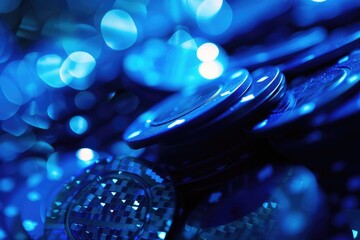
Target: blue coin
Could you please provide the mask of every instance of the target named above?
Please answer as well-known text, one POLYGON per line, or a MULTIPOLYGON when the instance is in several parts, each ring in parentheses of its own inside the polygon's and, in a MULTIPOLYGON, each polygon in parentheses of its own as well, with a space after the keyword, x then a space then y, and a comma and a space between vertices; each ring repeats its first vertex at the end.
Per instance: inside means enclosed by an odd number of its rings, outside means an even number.
MULTIPOLYGON (((356 127, 357 125, 355 124, 360 114, 359 102, 360 100, 360 94, 356 93, 347 99, 338 102, 337 106, 325 112, 322 112, 315 116, 314 117, 311 123, 314 128, 325 128, 330 129, 336 126, 347 127, 356 127), (351 126, 346 123, 355 123, 351 126)), ((360 79, 360 51, 353 51, 350 55, 346 56, 339 60, 337 66, 350 69, 353 73, 349 77, 349 81, 356 82, 360 79)))
POLYGON ((345 67, 351 69, 351 70, 360 72, 360 50, 358 49, 348 54, 350 55, 345 56, 339 60, 336 66, 339 67, 345 67))
MULTIPOLYGON (((295 129, 294 126, 297 126, 302 129, 311 124, 311 118, 316 114, 332 107, 341 99, 348 98, 350 94, 357 91, 359 87, 359 78, 357 78, 358 72, 346 67, 336 66, 319 72, 313 75, 296 79, 289 85, 289 90, 295 102, 292 107, 283 109, 284 104, 281 103, 268 117, 253 127, 253 132, 258 133, 277 133, 295 129)), ((351 57, 347 61, 351 62, 351 57)))
POLYGON ((194 131, 189 133, 188 137, 192 139, 196 136, 205 137, 210 134, 212 134, 232 125, 233 124, 239 125, 244 124, 249 124, 254 118, 256 119, 263 112, 271 112, 271 105, 280 100, 286 89, 286 84, 285 77, 277 67, 264 67, 251 73, 252 79, 252 83, 250 88, 241 98, 225 111, 221 114, 217 116, 207 123, 199 127, 194 131))
MULTIPOLYGON (((341 128, 345 129, 347 127, 349 128, 356 127, 356 124, 350 125, 346 123, 355 123, 358 118, 360 114, 359 102, 360 100, 360 94, 356 93, 358 94, 353 95, 347 99, 338 102, 337 105, 327 111, 320 112, 313 117, 311 121, 311 126, 315 131, 320 128, 323 129, 327 129, 331 131, 335 129, 334 127, 341 128)), ((355 51, 350 54, 344 57, 339 60, 336 66, 342 68, 346 68, 351 69, 352 73, 349 77, 350 82, 354 81, 355 82, 360 79, 360 51, 355 51)), ((309 138, 308 141, 312 141, 309 138)))
POLYGON ((310 69, 321 66, 322 64, 333 61, 350 52, 355 48, 359 46, 360 40, 360 31, 358 25, 353 27, 337 30, 332 32, 326 40, 311 48, 307 50, 303 53, 288 61, 280 65, 279 64, 279 68, 286 73, 296 73, 305 72, 310 69))
POLYGON ((218 80, 209 83, 195 88, 190 88, 181 92, 171 96, 153 107, 148 111, 139 116, 128 128, 123 135, 125 141, 133 148, 139 148, 163 141, 167 138, 173 137, 175 133, 183 132, 193 128, 212 117, 222 112, 243 96, 251 85, 251 77, 246 69, 242 69, 237 71, 232 72, 218 80))
POLYGON ((279 43, 273 45, 267 46, 260 46, 251 48, 248 50, 237 54, 233 56, 230 62, 230 66, 235 67, 244 67, 249 69, 253 69, 264 66, 269 65, 277 64, 288 59, 294 55, 294 54, 298 54, 307 49, 325 40, 326 36, 326 32, 323 28, 315 27, 315 28, 301 32, 296 33, 288 39, 284 40, 279 43))
POLYGON ((142 161, 132 158, 125 157, 113 159, 109 158, 99 162, 86 170, 72 181, 65 185, 64 189, 57 196, 47 214, 45 225, 45 234, 47 239, 61 239, 69 237, 71 239, 164 239, 169 231, 176 214, 176 195, 174 187, 169 177, 163 174, 154 168, 146 166, 142 161))
POLYGON ((323 204, 323 197, 313 173, 307 169, 301 166, 295 166, 285 169, 277 168, 271 165, 265 165, 253 173, 238 177, 225 184, 222 188, 215 190, 207 196, 205 200, 197 206, 187 219, 184 227, 178 239, 257 239, 290 239, 296 237, 317 239, 314 235, 318 234, 324 229, 325 221, 320 224, 314 224, 318 221, 324 218, 323 212, 327 209, 323 204), (297 219, 292 222, 295 226, 289 226, 289 221, 294 218, 297 219))

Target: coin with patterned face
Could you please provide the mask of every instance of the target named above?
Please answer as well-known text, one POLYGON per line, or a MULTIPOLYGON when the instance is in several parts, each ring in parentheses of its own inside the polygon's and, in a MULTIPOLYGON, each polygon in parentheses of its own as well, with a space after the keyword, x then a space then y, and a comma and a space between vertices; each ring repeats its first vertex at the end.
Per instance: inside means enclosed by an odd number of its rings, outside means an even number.
POLYGON ((170 229, 177 212, 175 189, 169 177, 163 174, 157 170, 147 166, 135 158, 125 158, 106 159, 99 162, 68 183, 55 199, 47 213, 45 227, 45 236, 50 239, 61 239, 67 236, 71 239, 121 239, 125 238, 136 239, 164 239, 170 229))
POLYGON ((356 48, 357 48, 360 42, 360 32, 358 24, 350 27, 346 28, 337 29, 330 33, 326 40, 300 54, 289 60, 279 65, 279 68, 287 74, 294 74, 305 73, 309 71, 309 69, 313 69, 317 67, 320 67, 326 63, 331 62, 349 53, 356 48))
MULTIPOLYGON (((343 99, 347 99, 359 89, 359 72, 358 68, 353 66, 356 61, 356 56, 350 55, 339 64, 307 77, 300 77, 291 82, 288 89, 289 93, 293 96, 293 106, 282 109, 285 104, 280 103, 278 109, 276 109, 269 116, 259 123, 253 128, 253 132, 266 134, 286 131, 290 128, 295 129, 294 126, 300 126, 300 128, 311 125, 311 121, 315 115, 333 108, 335 106, 343 99)), ((281 101, 286 101, 289 99, 285 98, 281 101)))

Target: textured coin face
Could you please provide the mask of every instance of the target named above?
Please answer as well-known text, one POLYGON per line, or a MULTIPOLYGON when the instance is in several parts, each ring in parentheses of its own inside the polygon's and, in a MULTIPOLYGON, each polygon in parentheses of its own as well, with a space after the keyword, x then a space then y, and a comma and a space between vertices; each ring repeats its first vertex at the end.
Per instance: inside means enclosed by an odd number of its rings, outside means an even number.
POLYGON ((63 191, 57 196, 47 214, 45 229, 46 236, 52 239, 68 236, 72 239, 121 239, 125 238, 136 239, 163 239, 169 231, 176 212, 176 199, 175 190, 168 176, 162 175, 156 170, 146 166, 139 160, 131 158, 123 158, 100 162, 88 169, 82 174, 66 185, 63 191))
MULTIPOLYGON (((288 90, 291 94, 295 103, 292 107, 288 107, 284 108, 284 104, 280 104, 278 108, 283 108, 281 109, 277 109, 264 120, 258 124, 253 129, 254 132, 270 132, 278 130, 285 130, 289 125, 297 123, 302 120, 311 118, 314 114, 330 108, 338 101, 342 98, 346 98, 349 94, 354 92, 358 89, 359 81, 358 75, 356 70, 351 68, 345 62, 340 66, 336 66, 325 70, 309 77, 299 78, 293 81, 290 85, 288 90)), ((348 58, 346 61, 352 62, 348 58)), ((306 124, 304 121, 302 124, 306 124)))
POLYGON ((157 143, 172 136, 180 131, 185 131, 191 129, 224 111, 236 101, 243 96, 251 85, 251 78, 247 70, 241 69, 210 83, 197 88, 189 89, 169 97, 140 116, 128 127, 124 134, 124 138, 131 147, 138 148, 157 143))
POLYGON ((357 47, 360 42, 360 32, 358 26, 354 26, 349 29, 342 29, 338 31, 334 31, 326 40, 315 46, 307 50, 303 53, 284 63, 279 66, 282 71, 291 73, 306 72, 308 69, 320 66, 326 62, 330 62, 339 58, 350 52, 357 47))
POLYGON ((177 101, 169 104, 168 108, 164 110, 161 114, 156 116, 156 117, 151 123, 152 126, 156 126, 165 124, 176 120, 187 114, 188 114, 210 101, 214 98, 217 97, 222 90, 223 86, 221 85, 214 86, 210 84, 198 89, 194 92, 185 92, 181 98, 177 98, 177 101), (173 103, 177 103, 174 106, 173 103))
POLYGON ((66 223, 67 231, 77 239, 86 238, 99 238, 105 234, 119 236, 127 236, 132 239, 141 234, 147 221, 146 217, 149 212, 150 201, 151 197, 147 193, 145 185, 130 175, 123 174, 120 179, 117 175, 112 176, 108 176, 100 181, 93 182, 81 189, 74 202, 69 207, 67 212, 66 223), (108 222, 111 222, 112 227, 108 227, 108 222), (131 222, 126 220, 131 218, 131 222), (127 195, 123 197, 120 195, 127 195))

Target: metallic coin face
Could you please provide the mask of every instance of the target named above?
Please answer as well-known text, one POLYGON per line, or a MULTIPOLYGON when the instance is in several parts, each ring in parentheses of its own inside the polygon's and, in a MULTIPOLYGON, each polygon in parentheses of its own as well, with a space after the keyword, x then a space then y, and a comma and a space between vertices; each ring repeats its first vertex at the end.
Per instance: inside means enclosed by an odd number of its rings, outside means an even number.
POLYGON ((103 239, 107 238, 114 239, 128 238, 133 239, 139 238, 144 239, 163 239, 169 230, 176 213, 176 199, 175 190, 169 177, 161 175, 158 171, 144 165, 141 161, 131 158, 122 158, 99 162, 65 186, 64 190, 57 196, 47 214, 45 229, 46 236, 52 238, 68 236, 72 239, 103 239))
POLYGON ((360 42, 360 32, 358 26, 353 26, 348 29, 342 29, 332 32, 325 42, 324 40, 319 44, 307 50, 303 53, 295 57, 287 62, 283 63, 279 66, 281 70, 287 73, 306 73, 308 69, 318 67, 327 62, 333 61, 341 57, 350 52, 357 47, 360 42))
MULTIPOLYGON (((293 107, 282 109, 277 109, 264 120, 258 124, 253 129, 254 132, 270 132, 284 130, 291 125, 302 121, 302 125, 307 124, 303 119, 310 119, 315 114, 330 108, 340 99, 349 97, 350 93, 356 92, 359 86, 359 79, 357 69, 346 66, 350 64, 343 63, 342 66, 336 66, 325 70, 309 77, 299 78, 293 81, 290 85, 288 90, 294 98, 295 103, 293 107)), ((351 62, 350 58, 345 61, 351 62)), ((282 104, 278 107, 283 108, 282 104)))
POLYGON ((125 132, 123 137, 131 147, 138 148, 156 143, 172 136, 180 131, 185 131, 193 128, 222 112, 243 96, 251 85, 251 78, 247 70, 242 69, 231 73, 223 78, 199 87, 185 90, 166 99, 143 114, 131 124, 125 132))
POLYGON ((193 92, 191 91, 185 92, 181 98, 177 98, 176 104, 172 105, 172 104, 159 115, 151 122, 151 125, 154 126, 162 125, 176 120, 187 114, 188 114, 210 101, 217 96, 222 92, 222 85, 215 85, 209 84, 197 89, 193 92))
POLYGON ((263 67, 251 73, 252 79, 252 83, 249 89, 241 98, 225 111, 192 131, 190 131, 184 139, 186 142, 186 138, 193 140, 197 136, 200 138, 206 138, 211 135, 213 136, 218 132, 235 124, 238 126, 243 126, 260 119, 258 115, 262 116, 266 113, 271 112, 275 102, 278 102, 284 96, 286 89, 286 84, 285 77, 277 67, 263 67))
POLYGON ((131 175, 122 174, 121 179, 116 175, 112 176, 108 176, 104 179, 90 183, 82 189, 76 197, 76 201, 72 202, 67 212, 66 223, 67 233, 77 239, 88 238, 92 239, 101 237, 105 235, 125 236, 133 238, 141 234, 147 222, 146 216, 149 214, 150 201, 150 197, 147 193, 146 186, 131 175), (125 221, 123 220, 131 217, 131 221, 125 221))
POLYGON ((222 120, 224 121, 229 120, 226 122, 232 121, 237 122, 242 120, 246 118, 249 114, 253 114, 258 110, 259 110, 270 100, 275 101, 280 99, 281 93, 285 91, 286 87, 285 79, 284 75, 280 72, 278 68, 272 67, 266 67, 254 71, 251 75, 253 80, 250 89, 246 92, 242 98, 233 105, 226 111, 213 120, 213 122, 222 120))

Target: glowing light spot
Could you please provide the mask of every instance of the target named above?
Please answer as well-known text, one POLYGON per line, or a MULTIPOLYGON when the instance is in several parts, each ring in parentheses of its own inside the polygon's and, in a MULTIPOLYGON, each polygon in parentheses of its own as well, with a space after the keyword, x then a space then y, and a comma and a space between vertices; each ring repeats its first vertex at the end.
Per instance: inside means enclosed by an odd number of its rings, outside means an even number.
POLYGON ((130 134, 127 138, 129 139, 137 136, 140 135, 141 131, 139 130, 140 131, 136 131, 130 134))
POLYGON ((326 0, 311 0, 311 1, 320 3, 328 1, 326 0))
POLYGON ((258 82, 262 82, 266 80, 267 78, 268 80, 268 76, 265 76, 256 81, 258 82))
POLYGON ((315 58, 315 55, 313 54, 311 54, 307 56, 302 59, 301 58, 301 62, 306 62, 315 58))
POLYGON ((165 239, 166 235, 166 232, 158 232, 158 237, 161 239, 165 239))
POLYGON ((51 171, 48 172, 48 178, 51 180, 58 180, 62 177, 63 173, 62 169, 58 167, 54 167, 51 171))
POLYGON ((358 231, 353 229, 352 232, 354 240, 355 239, 356 239, 358 235, 358 231))
POLYGON ((174 123, 169 124, 167 128, 172 128, 178 125, 180 125, 185 122, 185 119, 178 119, 173 122, 174 123))
POLYGON ((7 206, 4 210, 5 215, 9 217, 13 217, 17 215, 18 213, 18 208, 14 206, 7 206))
POLYGON ((79 135, 83 134, 87 131, 88 127, 88 123, 86 119, 84 117, 80 116, 76 116, 72 118, 71 117, 69 124, 71 130, 75 133, 79 135))
POLYGON ((74 77, 79 78, 83 78, 88 76, 94 69, 96 64, 95 60, 92 55, 88 54, 90 53, 78 51, 70 54, 63 63, 62 68, 65 67, 68 72, 74 77))
POLYGON ((197 9, 196 14, 197 19, 208 19, 216 15, 220 10, 223 4, 223 0, 204 0, 206 1, 202 1, 202 2, 197 9))
POLYGON ((2 0, 0 6, 0 13, 8 13, 16 9, 19 5, 21 1, 22 0, 2 0))
POLYGON ((223 74, 224 70, 223 66, 220 62, 216 61, 211 61, 213 62, 203 62, 199 67, 199 72, 201 75, 203 77, 210 80, 213 79, 215 79, 219 77, 223 74))
POLYGON ((31 220, 27 220, 29 219, 23 221, 23 226, 26 231, 31 232, 29 231, 34 231, 38 224, 38 223, 31 220))
POLYGON ((134 206, 131 207, 135 210, 136 210, 140 207, 134 206))
POLYGON ((219 95, 222 97, 232 94, 231 93, 230 91, 227 91, 222 93, 219 95))
POLYGON ((315 109, 315 104, 313 103, 306 103, 308 104, 303 104, 305 105, 301 106, 300 111, 301 114, 307 114, 311 112, 315 109))
POLYGON ((219 49, 215 44, 211 43, 205 43, 200 46, 197 51, 197 55, 198 59, 204 62, 209 62, 213 61, 218 57, 219 53, 219 49))
POLYGON ((85 52, 74 52, 67 57, 63 63, 60 69, 60 76, 62 81, 70 87, 79 90, 84 90, 91 86, 93 82, 93 79, 89 78, 95 67, 96 63, 94 58, 89 54, 85 52))
POLYGON ((82 161, 83 161, 87 162, 92 160, 98 156, 98 154, 94 151, 92 149, 86 148, 83 148, 79 149, 76 153, 77 158, 81 160, 82 161))
POLYGON ((354 74, 356 75, 352 75, 352 76, 348 78, 348 82, 350 83, 354 83, 360 80, 360 75, 358 74, 354 74))
POLYGON ((55 54, 50 54, 42 57, 38 59, 36 66, 37 73, 41 80, 45 82, 48 85, 54 88, 60 88, 65 86, 66 84, 61 80, 60 75, 60 69, 63 61, 61 57, 55 54))
MULTIPOLYGON (((219 35, 223 33, 227 30, 228 30, 231 25, 233 21, 233 14, 232 7, 225 1, 223 1, 222 4, 221 8, 213 15, 209 18, 203 17, 205 14, 202 15, 198 13, 202 12, 202 10, 198 11, 196 16, 197 23, 199 28, 204 32, 211 35, 219 35)), ((211 2, 208 0, 204 2, 211 2)), ((211 12, 214 13, 214 11, 211 12)))
POLYGON ((239 70, 241 71, 238 71, 232 74, 230 78, 233 79, 240 77, 243 73, 243 70, 239 70))
POLYGON ((15 183, 13 179, 9 178, 2 178, 4 179, 0 179, 0 191, 7 192, 9 192, 14 189, 15 185, 15 183))
POLYGON ((262 128, 266 126, 268 122, 268 119, 265 119, 265 120, 257 124, 254 128, 254 129, 258 129, 262 128))
POLYGON ((250 94, 248 95, 244 97, 243 96, 240 102, 246 102, 251 100, 255 98, 256 97, 252 94, 250 94))
POLYGON ((349 60, 349 56, 346 56, 344 57, 339 60, 338 61, 339 64, 341 64, 349 60))
POLYGON ((39 193, 35 191, 32 191, 28 193, 27 196, 27 197, 29 200, 34 202, 40 200, 41 197, 39 193))
POLYGON ((111 49, 116 50, 123 50, 128 48, 136 42, 137 38, 137 28, 131 16, 127 12, 120 10, 111 10, 105 14, 101 22, 101 31, 105 42, 111 49))

